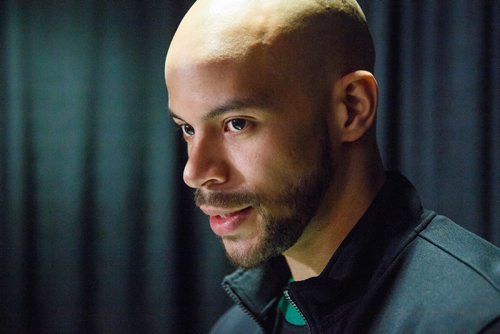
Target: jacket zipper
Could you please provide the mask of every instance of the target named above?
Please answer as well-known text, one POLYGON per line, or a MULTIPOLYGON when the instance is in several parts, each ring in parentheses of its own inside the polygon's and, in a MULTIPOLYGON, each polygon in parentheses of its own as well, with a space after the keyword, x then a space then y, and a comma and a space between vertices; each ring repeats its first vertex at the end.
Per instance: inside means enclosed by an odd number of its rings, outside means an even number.
POLYGON ((299 314, 304 320, 308 329, 311 334, 312 332, 311 327, 310 327, 308 322, 302 311, 300 310, 298 306, 293 300, 291 297, 288 289, 285 289, 284 292, 285 297, 290 304, 299 314))
POLYGON ((231 289, 228 285, 224 284, 223 287, 226 292, 229 296, 235 303, 237 305, 244 311, 244 313, 248 315, 251 319, 255 321, 259 328, 261 329, 262 333, 266 332, 263 326, 260 322, 258 318, 245 306, 241 300, 231 289))

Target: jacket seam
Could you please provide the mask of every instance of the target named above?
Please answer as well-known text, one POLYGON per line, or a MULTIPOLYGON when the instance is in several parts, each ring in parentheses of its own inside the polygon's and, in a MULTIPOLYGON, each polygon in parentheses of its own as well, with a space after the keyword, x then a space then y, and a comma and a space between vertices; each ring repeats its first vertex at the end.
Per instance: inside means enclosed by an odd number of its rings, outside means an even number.
POLYGON ((500 293, 500 287, 498 287, 492 279, 481 270, 478 268, 474 266, 466 260, 453 253, 453 252, 449 250, 443 246, 437 243, 431 239, 421 234, 416 235, 422 239, 426 241, 432 245, 436 247, 450 256, 463 264, 467 267, 469 268, 481 277, 492 286, 493 289, 500 293))
POLYGON ((385 276, 398 261, 417 238, 420 232, 426 228, 435 217, 437 214, 432 211, 428 211, 421 219, 420 223, 411 234, 411 235, 401 246, 398 251, 396 251, 391 261, 390 260, 386 267, 380 274, 373 282, 373 284, 377 285, 379 281, 383 279, 385 276))

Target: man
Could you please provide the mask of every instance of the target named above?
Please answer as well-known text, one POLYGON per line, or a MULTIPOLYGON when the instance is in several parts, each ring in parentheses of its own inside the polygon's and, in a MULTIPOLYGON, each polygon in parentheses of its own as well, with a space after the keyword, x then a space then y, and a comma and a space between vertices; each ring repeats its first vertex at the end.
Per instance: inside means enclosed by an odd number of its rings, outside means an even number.
POLYGON ((212 231, 220 237, 230 260, 241 268, 224 279, 223 286, 236 303, 216 324, 212 331, 220 333, 329 333, 476 332, 500 329, 500 253, 498 249, 459 227, 446 218, 423 209, 411 184, 398 173, 385 173, 376 143, 375 124, 378 97, 377 84, 373 75, 374 50, 363 12, 354 0, 198 0, 182 21, 169 48, 165 68, 171 115, 183 132, 189 157, 184 170, 185 183, 195 189, 196 204, 209 216, 212 231))

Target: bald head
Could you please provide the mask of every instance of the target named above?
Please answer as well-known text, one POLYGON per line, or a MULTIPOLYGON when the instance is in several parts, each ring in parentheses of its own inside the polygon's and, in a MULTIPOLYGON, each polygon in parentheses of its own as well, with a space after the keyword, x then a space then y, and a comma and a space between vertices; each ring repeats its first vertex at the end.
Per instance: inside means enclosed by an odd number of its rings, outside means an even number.
MULTIPOLYGON (((169 97, 169 108, 174 122, 180 127, 187 144, 188 158, 184 172, 185 183, 215 200, 197 202, 209 216, 220 218, 211 221, 211 228, 222 238, 228 254, 239 266, 253 266, 292 247, 299 250, 317 237, 317 228, 339 223, 331 214, 338 214, 349 202, 349 212, 364 212, 364 207, 355 211, 351 204, 364 198, 360 193, 368 193, 368 201, 382 174, 376 146, 375 121, 377 98, 377 84, 371 73, 374 55, 372 43, 362 11, 354 0, 199 0, 194 4, 181 23, 170 46, 166 61, 165 74, 169 97), (223 202, 212 196, 226 195, 223 202), (229 208, 240 213, 227 215, 229 208), (317 227, 306 228, 309 223, 317 227)), ((357 217, 350 218, 342 213, 341 217, 350 223, 357 221, 357 217)))
POLYGON ((372 41, 363 12, 357 3, 351 0, 274 0, 270 1, 226 0, 199 0, 192 7, 182 21, 171 43, 166 62, 166 72, 171 67, 229 59, 240 59, 264 52, 270 56, 283 74, 305 75, 302 79, 311 78, 316 82, 321 78, 330 80, 355 70, 373 71, 374 57, 374 50, 372 41))

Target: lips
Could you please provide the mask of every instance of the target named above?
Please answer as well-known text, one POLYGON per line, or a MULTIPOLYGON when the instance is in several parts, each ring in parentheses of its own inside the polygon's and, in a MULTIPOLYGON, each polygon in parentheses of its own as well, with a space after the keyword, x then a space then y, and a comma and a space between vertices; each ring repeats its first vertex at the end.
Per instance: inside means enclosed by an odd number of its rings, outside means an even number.
POLYGON ((250 214, 252 210, 252 207, 247 207, 239 209, 228 209, 214 208, 201 206, 200 209, 206 214, 210 217, 210 225, 213 232, 220 237, 229 236, 235 234, 238 228, 246 219, 250 214))

